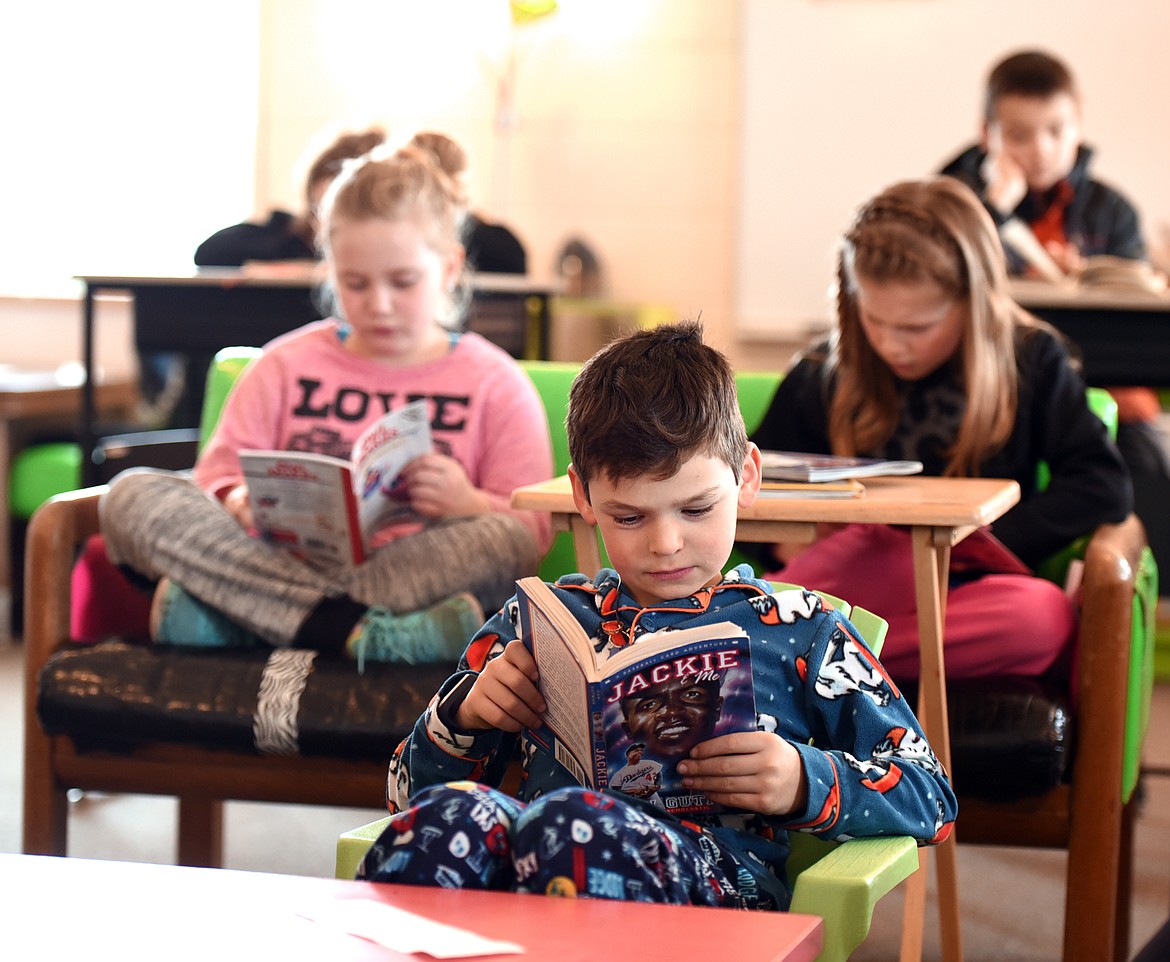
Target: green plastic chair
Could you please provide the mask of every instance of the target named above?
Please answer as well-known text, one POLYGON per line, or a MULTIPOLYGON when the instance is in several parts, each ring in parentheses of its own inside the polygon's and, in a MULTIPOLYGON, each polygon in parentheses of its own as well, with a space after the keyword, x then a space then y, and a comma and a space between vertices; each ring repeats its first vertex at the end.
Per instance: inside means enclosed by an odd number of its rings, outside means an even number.
POLYGON ((210 438, 218 424, 224 403, 233 385, 246 366, 263 352, 260 348, 252 347, 233 346, 222 349, 216 353, 208 369, 203 407, 201 412, 199 445, 201 450, 210 438))
MULTIPOLYGON (((1157 645, 1156 610, 1159 589, 1157 565, 1148 546, 1143 552, 1142 561, 1136 576, 1137 583, 1133 601, 1132 632, 1123 762, 1122 800, 1128 802, 1136 788, 1140 776, 1142 749, 1149 722, 1153 685, 1157 673, 1155 663, 1157 645)), ((1076 560, 1082 559, 1089 539, 1082 537, 1066 548, 1044 561, 1036 571, 1039 575, 1058 584, 1064 584, 1071 564, 1076 560)), ((1118 409, 1115 399, 1103 388, 1087 387, 1086 396, 1089 406, 1105 424, 1111 438, 1117 439, 1118 409)), ((1051 478, 1048 466, 1042 463, 1038 468, 1038 488, 1044 488, 1051 478)))
POLYGON ((74 442, 48 442, 33 445, 20 451, 13 459, 9 469, 9 513, 15 519, 28 520, 43 502, 56 495, 80 487, 82 472, 81 446, 74 442))
MULTIPOLYGON (((30 446, 21 451, 13 458, 9 471, 9 512, 14 519, 28 520, 39 506, 53 496, 81 487, 83 463, 81 446, 75 442, 49 442, 30 446)), ((224 401, 233 383, 250 360, 262 352, 257 347, 227 347, 218 352, 208 370, 204 405, 201 418, 199 443, 201 449, 217 425, 224 401)))
MULTIPOLYGON (((790 833, 791 851, 787 868, 795 889, 790 911, 820 916, 824 922, 824 947, 817 962, 844 962, 865 939, 871 927, 873 911, 879 899, 919 869, 917 842, 908 836, 860 838, 836 844, 805 833, 795 832, 790 833)), ((385 828, 390 815, 341 834, 337 840, 335 874, 338 879, 353 879, 367 851, 385 828)), ((850 605, 842 599, 822 593, 823 597, 850 619, 875 654, 880 653, 888 627, 884 619, 865 609, 850 605)), ((729 938, 733 938, 734 915, 728 915, 729 938)), ((777 590, 800 586, 776 583, 777 590)))
MULTIPOLYGON (((554 476, 564 475, 569 465, 569 455, 565 424, 567 412, 569 389, 581 366, 576 363, 533 360, 519 360, 519 364, 524 369, 541 398, 548 423, 554 463, 554 476)), ((558 532, 538 571, 540 577, 547 581, 555 581, 559 576, 577 571, 573 542, 571 532, 558 532)))

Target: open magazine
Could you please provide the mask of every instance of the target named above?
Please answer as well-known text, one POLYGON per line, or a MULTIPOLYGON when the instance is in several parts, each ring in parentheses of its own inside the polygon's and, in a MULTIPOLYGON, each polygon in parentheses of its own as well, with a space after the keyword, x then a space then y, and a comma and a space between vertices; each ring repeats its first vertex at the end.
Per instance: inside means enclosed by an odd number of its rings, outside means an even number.
POLYGON ((583 786, 625 792, 679 815, 720 812, 724 809, 702 793, 684 787, 675 767, 697 743, 728 732, 756 730, 749 638, 742 628, 727 622, 693 628, 649 633, 613 654, 596 654, 594 642, 547 584, 535 577, 517 581, 522 637, 532 651, 540 674, 539 688, 547 704, 544 726, 531 733, 539 749, 549 752, 583 786))
POLYGON ((314 453, 289 451, 240 450, 239 456, 257 529, 262 538, 321 568, 357 565, 365 559, 372 537, 386 527, 416 518, 399 475, 409 462, 432 449, 427 403, 420 399, 386 414, 363 432, 355 442, 351 461, 314 453))
POLYGON ((923 469, 922 462, 910 460, 899 460, 764 450, 760 452, 762 463, 762 475, 765 481, 826 482, 855 478, 895 475, 908 475, 920 473, 923 469))

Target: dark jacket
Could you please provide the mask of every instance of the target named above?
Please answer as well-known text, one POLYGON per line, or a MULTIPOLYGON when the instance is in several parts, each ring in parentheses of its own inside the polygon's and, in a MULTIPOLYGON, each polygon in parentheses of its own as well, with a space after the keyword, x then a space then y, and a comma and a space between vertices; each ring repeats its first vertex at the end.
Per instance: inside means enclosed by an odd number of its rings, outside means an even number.
MULTIPOLYGON (((248 261, 316 260, 321 254, 298 233, 299 222, 290 212, 276 209, 263 224, 245 222, 221 229, 200 244, 193 257, 197 266, 239 267, 248 261)), ((504 225, 484 222, 473 215, 468 215, 464 230, 468 264, 473 271, 522 274, 526 273, 526 251, 516 236, 504 225)))
MULTIPOLYGON (((1068 180, 1073 188, 1073 198, 1065 214, 1065 234, 1085 257, 1104 254, 1133 259, 1145 259, 1146 251, 1136 210, 1126 198, 1114 189, 1090 177, 1088 170, 1092 154, 1091 147, 1081 146, 1068 180)), ((986 185, 980 171, 987 154, 976 144, 967 149, 943 167, 941 173, 955 177, 971 187, 981 198, 986 185)), ((1029 193, 1012 214, 1030 225, 1039 219, 1051 201, 1050 192, 1042 195, 1029 193)), ((1023 261, 1008 250, 1009 271, 1013 274, 1023 273, 1023 261)), ((1006 219, 995 208, 985 204, 998 225, 1006 219)))
MULTIPOLYGON (((992 525, 993 532, 1031 568, 1101 523, 1122 521, 1132 509, 1132 490, 1128 472, 1104 425, 1085 403, 1085 385, 1061 340, 1047 330, 1022 329, 1018 340, 1019 400, 1014 430, 1005 448, 982 463, 980 476, 1015 479, 1021 487, 1021 501, 992 525), (1049 465, 1052 479, 1044 491, 1037 490, 1037 465, 1043 461, 1049 465)), ((863 455, 923 461, 925 475, 942 475, 946 465, 945 450, 953 441, 962 411, 962 396, 952 366, 946 365, 920 381, 902 383, 902 418, 890 441, 881 450, 857 452, 863 455)), ((831 453, 828 435, 828 401, 834 386, 825 369, 827 345, 821 345, 805 354, 781 382, 767 414, 752 439, 762 449, 831 453)))
POLYGON ((293 214, 282 210, 274 210, 263 224, 245 222, 219 230, 200 244, 195 252, 194 259, 197 266, 215 266, 238 267, 250 261, 317 260, 319 254, 297 231, 298 223, 293 214))
POLYGON ((526 250, 514 233, 502 224, 485 222, 473 214, 468 214, 464 230, 468 265, 472 271, 490 273, 526 274, 527 270, 526 250))

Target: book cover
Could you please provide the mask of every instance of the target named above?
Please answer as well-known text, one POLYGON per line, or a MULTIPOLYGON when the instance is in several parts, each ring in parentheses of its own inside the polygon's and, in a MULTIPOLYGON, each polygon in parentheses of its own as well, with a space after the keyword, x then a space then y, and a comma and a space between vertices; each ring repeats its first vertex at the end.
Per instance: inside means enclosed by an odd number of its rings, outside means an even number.
POLYGON ((341 459, 295 452, 246 450, 239 455, 257 533, 264 540, 319 568, 360 564, 365 558, 364 542, 361 536, 351 466, 341 459))
POLYGON ((685 788, 676 766, 698 742, 733 731, 756 730, 756 721, 749 638, 743 629, 727 621, 707 626, 650 633, 607 657, 594 651, 594 643, 552 591, 539 577, 518 581, 522 637, 533 652, 540 674, 540 689, 548 706, 543 727, 531 733, 538 747, 552 754, 580 784, 600 790, 621 791, 681 816, 723 811, 704 794, 685 788))
POLYGON ((259 537, 322 569, 360 564, 367 555, 372 537, 388 526, 414 519, 409 498, 401 479, 401 471, 411 460, 432 449, 426 402, 419 400, 392 411, 367 428, 355 442, 351 461, 309 452, 241 450, 239 456, 259 537))
POLYGON ((814 454, 786 451, 761 451, 763 479, 768 481, 826 482, 857 478, 896 475, 908 475, 920 473, 923 469, 922 463, 917 461, 814 454))

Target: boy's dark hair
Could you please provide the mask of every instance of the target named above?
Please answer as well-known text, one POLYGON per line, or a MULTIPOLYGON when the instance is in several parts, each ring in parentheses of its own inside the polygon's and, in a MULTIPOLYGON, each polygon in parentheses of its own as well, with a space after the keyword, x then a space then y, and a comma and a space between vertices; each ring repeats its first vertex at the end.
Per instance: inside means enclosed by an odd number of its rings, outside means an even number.
POLYGON ((737 398, 734 372, 724 354, 703 343, 701 324, 684 322, 628 334, 606 345, 586 363, 572 385, 566 422, 570 459, 583 484, 602 474, 615 481, 642 475, 663 479, 671 477, 694 454, 706 454, 726 462, 739 480, 748 441, 737 398))
POLYGON ((994 67, 988 78, 985 94, 985 118, 988 123, 994 123, 999 102, 1005 96, 1018 96, 1047 98, 1063 92, 1077 97, 1076 86, 1071 72, 1062 61, 1038 49, 1020 52, 1007 57, 994 67))

